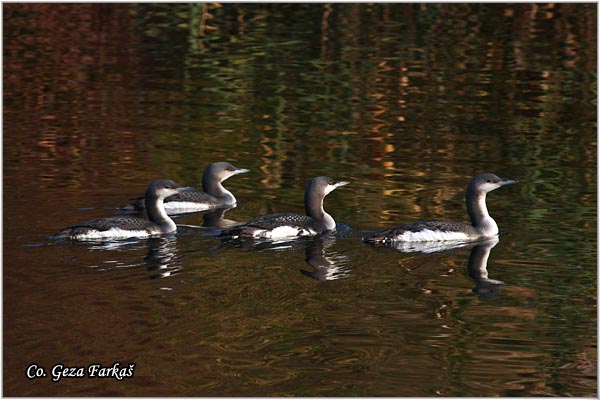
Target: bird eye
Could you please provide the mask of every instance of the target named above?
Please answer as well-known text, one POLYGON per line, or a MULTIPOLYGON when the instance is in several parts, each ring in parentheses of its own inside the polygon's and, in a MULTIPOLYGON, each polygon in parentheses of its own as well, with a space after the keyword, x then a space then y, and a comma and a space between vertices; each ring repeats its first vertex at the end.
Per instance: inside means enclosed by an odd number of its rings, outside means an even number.
POLYGON ((489 180, 488 178, 487 183, 491 183, 492 182, 490 178, 489 180))

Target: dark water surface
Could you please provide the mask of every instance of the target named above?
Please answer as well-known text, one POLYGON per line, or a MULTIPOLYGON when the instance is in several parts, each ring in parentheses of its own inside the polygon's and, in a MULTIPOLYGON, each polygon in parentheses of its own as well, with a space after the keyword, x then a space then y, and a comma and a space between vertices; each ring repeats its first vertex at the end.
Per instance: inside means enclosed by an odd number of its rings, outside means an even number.
POLYGON ((172 395, 187 396, 597 396, 597 279, 596 4, 442 4, 226 4, 221 6, 186 4, 4 4, 3 134, 4 156, 3 285, 3 393, 7 396, 172 395), (141 194, 151 180, 162 177, 197 186, 206 165, 222 159, 253 171, 227 181, 240 203, 224 217, 239 222, 270 212, 303 212, 302 190, 308 179, 321 174, 352 182, 327 196, 326 207, 340 225, 337 236, 286 243, 237 246, 221 242, 200 214, 177 216, 178 234, 143 240, 80 244, 51 242, 48 236, 66 225, 113 213, 127 200, 141 194), (490 193, 487 206, 505 233, 499 241, 442 253, 424 254, 374 248, 359 241, 366 233, 423 218, 467 220, 463 194, 471 175, 489 171, 521 182, 490 193), (114 365, 136 363, 133 378, 51 379, 52 366, 114 365), (29 380, 25 374, 31 363, 44 367, 48 377, 29 380))

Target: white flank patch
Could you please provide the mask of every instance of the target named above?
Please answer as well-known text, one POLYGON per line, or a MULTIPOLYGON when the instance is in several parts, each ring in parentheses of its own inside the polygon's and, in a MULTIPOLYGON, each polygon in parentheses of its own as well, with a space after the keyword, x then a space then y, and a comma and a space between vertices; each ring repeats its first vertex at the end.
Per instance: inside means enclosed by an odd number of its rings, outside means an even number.
POLYGON ((84 234, 76 235, 74 238, 77 240, 88 240, 108 238, 118 239, 120 238, 143 237, 152 235, 148 231, 144 230, 126 230, 118 228, 113 227, 105 231, 91 230, 84 234))
POLYGON ((215 207, 205 203, 187 202, 174 201, 170 202, 165 202, 164 207, 167 212, 172 212, 201 211, 210 209, 215 207))
POLYGON ((467 235, 461 232, 444 231, 424 229, 420 231, 414 232, 404 232, 403 234, 396 237, 395 240, 401 242, 424 242, 447 241, 469 241, 470 239, 467 235))
POLYGON ((306 236, 312 236, 316 235, 316 232, 312 230, 303 228, 288 226, 281 226, 269 231, 267 230, 258 230, 252 233, 255 238, 259 238, 276 239, 293 237, 306 236))
POLYGON ((426 254, 449 251, 450 250, 461 248, 469 246, 470 243, 465 241, 426 241, 416 242, 394 242, 393 247, 397 250, 406 253, 418 252, 426 254))

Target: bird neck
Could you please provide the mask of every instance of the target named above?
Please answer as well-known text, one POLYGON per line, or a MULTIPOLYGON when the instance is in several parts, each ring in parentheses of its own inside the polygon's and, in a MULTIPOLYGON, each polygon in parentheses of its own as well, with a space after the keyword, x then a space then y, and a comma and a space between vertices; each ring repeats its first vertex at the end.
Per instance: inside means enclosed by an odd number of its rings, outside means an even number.
POLYGON ((168 216, 165 210, 163 200, 162 198, 155 198, 151 196, 146 195, 145 199, 147 216, 150 221, 160 226, 162 231, 166 232, 170 232, 176 230, 176 225, 172 219, 168 216))
POLYGON ((312 218, 323 223, 328 230, 333 230, 336 225, 335 220, 324 210, 323 206, 323 202, 324 198, 318 194, 310 191, 305 192, 305 209, 307 216, 312 218))
POLYGON ((498 227, 494 219, 489 214, 486 204, 486 193, 469 190, 467 193, 466 200, 468 213, 470 217, 472 225, 480 231, 486 236, 491 236, 498 233, 498 227))
POLYGON ((236 199, 232 193, 225 188, 220 181, 209 176, 203 175, 202 183, 203 191, 208 194, 217 198, 226 200, 226 204, 236 204, 236 199))

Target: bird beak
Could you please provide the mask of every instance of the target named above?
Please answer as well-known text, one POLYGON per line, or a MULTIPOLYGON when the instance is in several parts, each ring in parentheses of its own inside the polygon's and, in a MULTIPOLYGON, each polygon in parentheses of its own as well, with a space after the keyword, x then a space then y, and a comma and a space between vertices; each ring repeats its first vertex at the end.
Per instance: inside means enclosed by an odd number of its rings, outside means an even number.
POLYGON ((338 181, 340 182, 336 182, 335 187, 335 188, 339 187, 344 186, 350 183, 349 181, 338 181))
POLYGON ((234 175, 250 172, 250 170, 248 169, 236 169, 238 170, 234 171, 234 175))
POLYGON ((501 187, 502 186, 512 184, 518 183, 518 180, 504 180, 500 182, 501 187))

